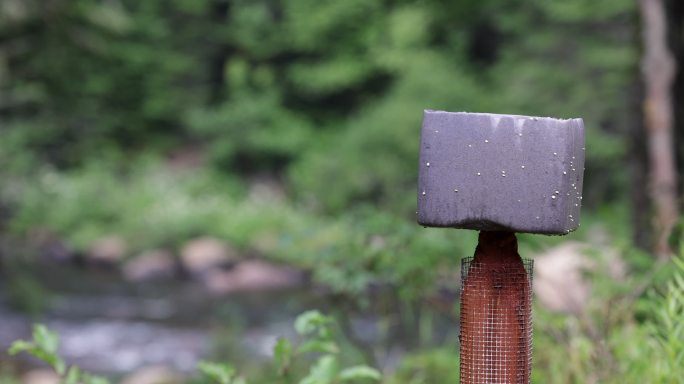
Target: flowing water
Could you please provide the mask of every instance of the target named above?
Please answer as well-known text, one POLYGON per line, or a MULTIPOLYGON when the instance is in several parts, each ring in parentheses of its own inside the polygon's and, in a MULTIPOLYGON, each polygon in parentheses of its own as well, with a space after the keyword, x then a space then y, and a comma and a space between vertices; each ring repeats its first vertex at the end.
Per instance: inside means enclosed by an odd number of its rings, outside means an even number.
POLYGON ((308 309, 318 309, 326 313, 345 314, 342 328, 349 343, 366 350, 381 368, 392 371, 404 354, 421 346, 446 343, 456 348, 458 330, 456 317, 442 314, 425 305, 403 306, 394 302, 381 313, 377 310, 379 302, 391 301, 383 294, 373 296, 367 310, 341 308, 333 295, 320 288, 305 286, 284 290, 261 292, 242 292, 220 297, 212 296, 197 282, 187 279, 155 284, 130 284, 123 281, 116 272, 53 267, 37 273, 39 280, 50 293, 49 304, 41 317, 35 319, 11 309, 5 290, 0 281, 0 348, 4 350, 14 339, 30 337, 31 323, 40 321, 60 334, 60 353, 68 363, 78 365, 88 371, 108 375, 122 375, 149 365, 162 365, 184 373, 193 372, 198 361, 208 358, 218 358, 238 364, 257 364, 271 358, 271 350, 278 337, 296 338, 292 324, 298 314, 308 309))

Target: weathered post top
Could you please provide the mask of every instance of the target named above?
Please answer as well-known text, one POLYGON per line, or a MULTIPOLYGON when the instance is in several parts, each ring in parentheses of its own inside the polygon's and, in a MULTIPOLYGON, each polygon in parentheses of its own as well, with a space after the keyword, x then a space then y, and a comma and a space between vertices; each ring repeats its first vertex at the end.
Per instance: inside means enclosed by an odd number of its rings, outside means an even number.
POLYGON ((563 235, 576 229, 579 225, 584 165, 584 127, 582 119, 562 119, 481 113, 450 112, 426 110, 422 124, 418 189, 418 222, 425 226, 463 228, 476 230, 521 232, 563 235))

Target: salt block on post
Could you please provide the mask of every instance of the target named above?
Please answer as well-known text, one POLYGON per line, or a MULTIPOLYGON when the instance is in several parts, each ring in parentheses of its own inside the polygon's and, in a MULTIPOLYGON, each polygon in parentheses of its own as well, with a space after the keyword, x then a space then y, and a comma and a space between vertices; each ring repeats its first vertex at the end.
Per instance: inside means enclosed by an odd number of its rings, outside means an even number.
POLYGON ((482 113, 449 112, 425 110, 421 135, 417 221, 424 226, 462 228, 475 230, 521 232, 545 234, 566 234, 579 227, 584 165, 584 125, 582 119, 563 119, 482 113))

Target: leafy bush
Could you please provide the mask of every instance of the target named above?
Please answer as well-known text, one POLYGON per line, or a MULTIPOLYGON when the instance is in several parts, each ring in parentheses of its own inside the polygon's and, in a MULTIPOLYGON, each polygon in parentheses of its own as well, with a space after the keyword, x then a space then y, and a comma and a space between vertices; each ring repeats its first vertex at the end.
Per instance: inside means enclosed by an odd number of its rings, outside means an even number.
MULTIPOLYGON (((326 316, 317 311, 309 311, 298 316, 295 322, 295 329, 303 339, 301 343, 294 345, 287 339, 280 337, 274 348, 274 366, 281 383, 318 384, 334 384, 379 382, 382 378, 381 373, 375 369, 365 365, 357 365, 345 368, 341 366, 339 354, 340 350, 334 338, 334 322, 331 317, 326 316), (308 373, 298 380, 293 369, 296 360, 302 359, 312 354, 318 356, 311 366, 308 373)), ((62 379, 61 384, 108 384, 108 379, 82 372, 78 366, 68 366, 57 354, 59 342, 58 335, 42 325, 34 325, 32 341, 19 340, 14 342, 9 349, 10 354, 26 353, 48 364, 62 379)), ((218 384, 247 384, 247 380, 239 374, 231 365, 212 362, 201 362, 198 366, 198 370, 205 379, 218 384)))
POLYGON ((644 378, 655 383, 668 383, 674 378, 684 379, 684 320, 684 271, 684 259, 675 259, 674 263, 678 271, 667 284, 666 293, 660 296, 654 294, 650 298, 657 304, 652 307, 654 318, 647 324, 646 331, 649 338, 649 346, 652 351, 651 360, 653 373, 644 378))
POLYGON ((158 247, 178 249, 188 240, 197 236, 213 236, 224 239, 244 250, 254 250, 266 257, 312 271, 315 280, 351 297, 360 299, 370 283, 393 284, 406 299, 419 297, 433 288, 435 270, 456 270, 460 256, 471 254, 474 244, 474 234, 466 231, 432 230, 417 230, 414 223, 395 214, 360 208, 334 218, 323 217, 285 201, 252 199, 237 185, 208 171, 177 172, 153 162, 122 172, 105 165, 93 165, 78 171, 64 172, 44 171, 34 180, 24 180, 16 186, 16 209, 9 228, 16 235, 25 235, 35 228, 46 229, 64 238, 71 247, 83 253, 98 239, 115 233, 127 241, 132 257, 136 252, 158 247))
POLYGON ((245 199, 242 188, 223 177, 219 177, 207 170, 193 173, 174 171, 153 163, 142 164, 122 174, 116 167, 94 164, 82 170, 63 173, 47 170, 40 173, 39 177, 22 183, 17 189, 21 197, 16 200, 16 211, 9 228, 19 235, 37 227, 47 229, 64 236, 71 246, 83 251, 100 237, 110 234, 119 234, 131 243, 131 248, 138 250, 158 246, 177 246, 191 237, 201 235, 211 235, 223 237, 241 246, 246 244, 260 231, 286 225, 290 211, 274 202, 267 202, 260 205, 245 199))
MULTIPOLYGON (((382 378, 381 373, 375 369, 365 365, 359 365, 343 368, 341 363, 340 348, 335 340, 334 323, 332 318, 324 315, 317 311, 308 311, 298 316, 295 322, 295 329, 302 339, 299 344, 292 344, 290 340, 283 338, 279 338, 273 350, 273 366, 274 374, 265 380, 276 380, 280 383, 287 384, 325 384, 362 383, 379 382, 382 378), (314 360, 310 359, 311 355, 317 356, 314 360), (303 365, 305 373, 300 373, 303 365)), ((243 377, 238 375, 236 369, 230 365, 210 362, 204 362, 199 365, 199 370, 205 377, 218 384, 245 384, 249 382, 243 377)))
POLYGON ((600 306, 590 307, 584 316, 579 317, 550 314, 540 309, 535 312, 535 363, 532 382, 555 383, 581 382, 620 383, 673 383, 684 378, 684 327, 681 320, 684 315, 684 261, 680 258, 667 265, 674 267, 674 272, 665 286, 665 292, 658 294, 659 285, 649 280, 650 293, 634 299, 634 289, 644 282, 633 279, 620 283, 605 281, 595 285, 593 289, 610 289, 612 293, 604 292, 600 306), (616 289, 615 285, 626 285, 626 289, 616 289), (636 312, 641 318, 635 315, 635 307, 641 307, 636 312))
POLYGON ((440 349, 425 351, 410 355, 402 360, 402 362, 397 371, 389 380, 389 384, 422 384, 445 383, 459 383, 459 373, 458 354, 455 350, 440 349))
POLYGON ((29 341, 19 340, 14 342, 9 349, 10 355, 15 355, 19 353, 27 353, 36 358, 48 364, 61 378, 61 384, 108 384, 109 381, 101 377, 82 372, 78 366, 69 366, 58 356, 57 351, 59 343, 59 339, 57 334, 49 330, 44 325, 35 325, 33 329, 33 340, 29 341))

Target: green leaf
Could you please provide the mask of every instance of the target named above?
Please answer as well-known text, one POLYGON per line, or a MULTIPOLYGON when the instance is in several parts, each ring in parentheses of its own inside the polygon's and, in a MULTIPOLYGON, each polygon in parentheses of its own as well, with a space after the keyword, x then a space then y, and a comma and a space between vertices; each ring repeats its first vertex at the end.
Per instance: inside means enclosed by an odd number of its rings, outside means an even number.
POLYGON ((373 368, 363 365, 359 365, 342 370, 339 375, 339 379, 343 381, 364 380, 369 380, 380 381, 382 377, 381 373, 377 370, 373 368))
POLYGON ((288 339, 284 338, 279 338, 274 348, 274 359, 279 372, 282 376, 289 368, 292 360, 293 348, 291 343, 288 339))
POLYGON ((50 365, 55 371, 57 373, 61 376, 65 375, 66 369, 66 365, 60 357, 55 354, 48 353, 44 351, 39 350, 34 356, 44 361, 50 365))
POLYGON ((92 375, 88 374, 83 374, 82 377, 82 383, 85 384, 110 384, 110 382, 106 379, 99 376, 92 375))
POLYGON ((318 311, 312 310, 303 313, 296 318, 295 323, 295 328, 297 332, 301 335, 306 335, 314 333, 321 325, 326 324, 327 318, 318 311))
POLYGON ((335 354, 339 353, 339 349, 336 343, 326 340, 319 340, 316 339, 303 342, 299 348, 300 353, 318 352, 323 353, 335 354))
POLYGON ((33 351, 37 348, 35 344, 22 340, 14 341, 8 350, 9 355, 15 355, 22 352, 26 352, 33 355, 33 351))
POLYGON ((36 324, 33 329, 33 342, 29 342, 21 340, 14 342, 9 349, 9 354, 14 355, 23 352, 27 353, 40 360, 48 364, 60 375, 66 374, 66 365, 63 361, 57 354, 58 344, 59 339, 57 334, 48 330, 44 325, 36 324))
POLYGON ((68 369, 67 374, 65 378, 62 383, 63 384, 78 384, 81 377, 81 372, 79 368, 75 366, 73 366, 68 369))
POLYGON ((34 341, 40 348, 49 353, 57 353, 58 346, 59 342, 59 337, 56 333, 51 331, 47 329, 47 327, 41 324, 35 324, 33 330, 33 335, 34 341))
POLYGON ((216 382, 220 384, 235 384, 235 381, 234 381, 236 373, 235 369, 231 366, 226 364, 222 364, 211 362, 199 362, 198 367, 199 371, 209 379, 216 382))
MULTIPOLYGON (((676 266, 679 270, 680 272, 684 272, 684 258, 682 257, 676 257, 672 259, 676 266)), ((684 241, 682 244, 682 253, 684 256, 684 241)))
POLYGON ((102 2, 88 10, 85 14, 88 19, 94 24, 113 33, 123 33, 130 29, 132 25, 132 21, 119 2, 102 2))
POLYGON ((317 361, 315 365, 311 367, 309 374, 298 383, 300 384, 329 384, 333 383, 339 370, 337 358, 331 355, 324 355, 317 361))

